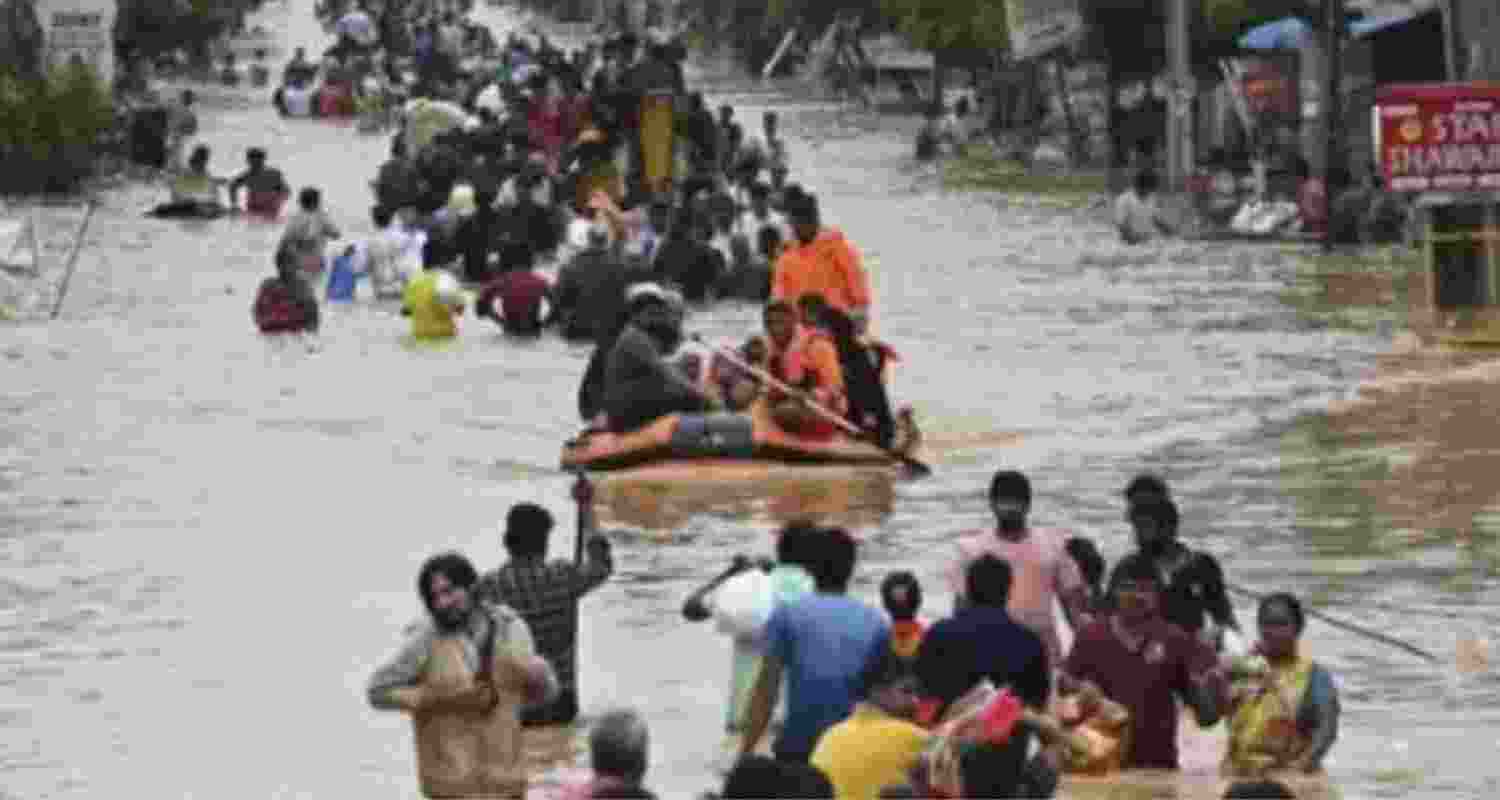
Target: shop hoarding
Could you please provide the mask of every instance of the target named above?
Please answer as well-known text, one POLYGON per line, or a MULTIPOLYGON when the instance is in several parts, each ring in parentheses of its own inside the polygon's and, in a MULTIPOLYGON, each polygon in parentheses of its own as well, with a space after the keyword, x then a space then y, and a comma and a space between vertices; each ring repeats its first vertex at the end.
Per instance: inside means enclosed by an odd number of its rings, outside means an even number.
POLYGON ((1500 83, 1456 83, 1385 86, 1378 89, 1372 123, 1376 155, 1389 189, 1402 192, 1453 191, 1500 192, 1500 83))

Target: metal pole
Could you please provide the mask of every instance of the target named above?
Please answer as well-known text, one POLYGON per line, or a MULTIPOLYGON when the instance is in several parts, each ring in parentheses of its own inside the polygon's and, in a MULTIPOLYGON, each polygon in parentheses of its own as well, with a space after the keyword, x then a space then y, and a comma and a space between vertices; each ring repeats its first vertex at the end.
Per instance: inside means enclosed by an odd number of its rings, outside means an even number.
POLYGON ((1189 46, 1189 23, 1188 0, 1171 0, 1169 9, 1167 50, 1169 54, 1171 78, 1169 84, 1167 135, 1168 139, 1168 182, 1173 192, 1181 191, 1191 168, 1188 135, 1191 128, 1187 116, 1189 108, 1183 108, 1187 87, 1191 78, 1189 46))
POLYGON ((1326 207, 1325 216, 1328 220, 1324 231, 1323 248, 1325 253, 1333 251, 1331 212, 1336 191, 1341 188, 1334 186, 1331 178, 1335 173, 1335 164, 1340 157, 1341 127, 1341 95, 1342 61, 1341 55, 1344 29, 1344 0, 1323 0, 1326 59, 1323 116, 1325 124, 1325 150, 1323 177, 1326 207))
POLYGON ((1443 26, 1443 35, 1447 80, 1451 82, 1462 80, 1462 76, 1458 61, 1458 23, 1457 11, 1459 4, 1458 0, 1443 0, 1441 7, 1443 26))

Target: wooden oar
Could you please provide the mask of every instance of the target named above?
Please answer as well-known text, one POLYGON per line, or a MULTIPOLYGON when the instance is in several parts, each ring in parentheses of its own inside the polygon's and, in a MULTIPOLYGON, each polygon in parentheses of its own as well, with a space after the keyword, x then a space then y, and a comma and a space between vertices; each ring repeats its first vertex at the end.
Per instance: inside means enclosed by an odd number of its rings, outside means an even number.
POLYGON ((819 404, 810 397, 778 380, 767 372, 747 363, 731 350, 725 347, 707 343, 701 335, 695 334, 692 339, 711 348, 722 357, 738 368, 765 382, 776 390, 800 400, 821 417, 829 421, 854 438, 867 442, 898 461, 915 477, 926 477, 933 471, 929 466, 906 454, 885 446, 873 440, 871 436, 841 416, 819 404))
MULTIPOLYGON (((1328 615, 1315 609, 1304 606, 1304 613, 1309 616, 1332 626, 1396 648, 1421 658, 1431 663, 1441 663, 1441 659, 1430 652, 1416 646, 1390 636, 1328 615)), ((1226 581, 1225 586, 1231 592, 1258 602, 1264 599, 1264 595, 1226 581)))

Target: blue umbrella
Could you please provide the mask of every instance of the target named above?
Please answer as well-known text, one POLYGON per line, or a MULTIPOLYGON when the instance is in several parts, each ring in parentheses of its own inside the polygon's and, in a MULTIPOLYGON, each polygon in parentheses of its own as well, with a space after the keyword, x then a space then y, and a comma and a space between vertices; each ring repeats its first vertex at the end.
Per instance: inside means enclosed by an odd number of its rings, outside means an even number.
POLYGON ((1249 50, 1280 50, 1297 49, 1308 40, 1313 32, 1305 21, 1296 17, 1288 17, 1282 19, 1262 24, 1250 29, 1238 39, 1238 44, 1243 48, 1249 50))

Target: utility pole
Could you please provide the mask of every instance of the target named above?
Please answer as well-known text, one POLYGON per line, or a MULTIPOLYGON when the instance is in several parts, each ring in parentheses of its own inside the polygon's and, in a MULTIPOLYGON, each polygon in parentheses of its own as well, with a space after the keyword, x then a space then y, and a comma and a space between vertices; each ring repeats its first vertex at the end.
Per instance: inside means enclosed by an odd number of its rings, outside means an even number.
POLYGON ((1323 106, 1323 117, 1325 124, 1325 151, 1323 177, 1325 196, 1325 217, 1328 221, 1325 227, 1323 249, 1325 253, 1333 251, 1331 211, 1334 203, 1335 192, 1343 188, 1334 186, 1331 178, 1337 173, 1336 165, 1341 157, 1342 124, 1341 103, 1343 37, 1345 28, 1343 0, 1323 0, 1326 61, 1323 106))
POLYGON ((1192 135, 1192 79, 1190 63, 1190 20, 1188 0, 1169 0, 1167 43, 1170 65, 1167 130, 1168 146, 1168 183, 1173 192, 1180 192, 1184 187, 1187 176, 1193 170, 1192 135))

